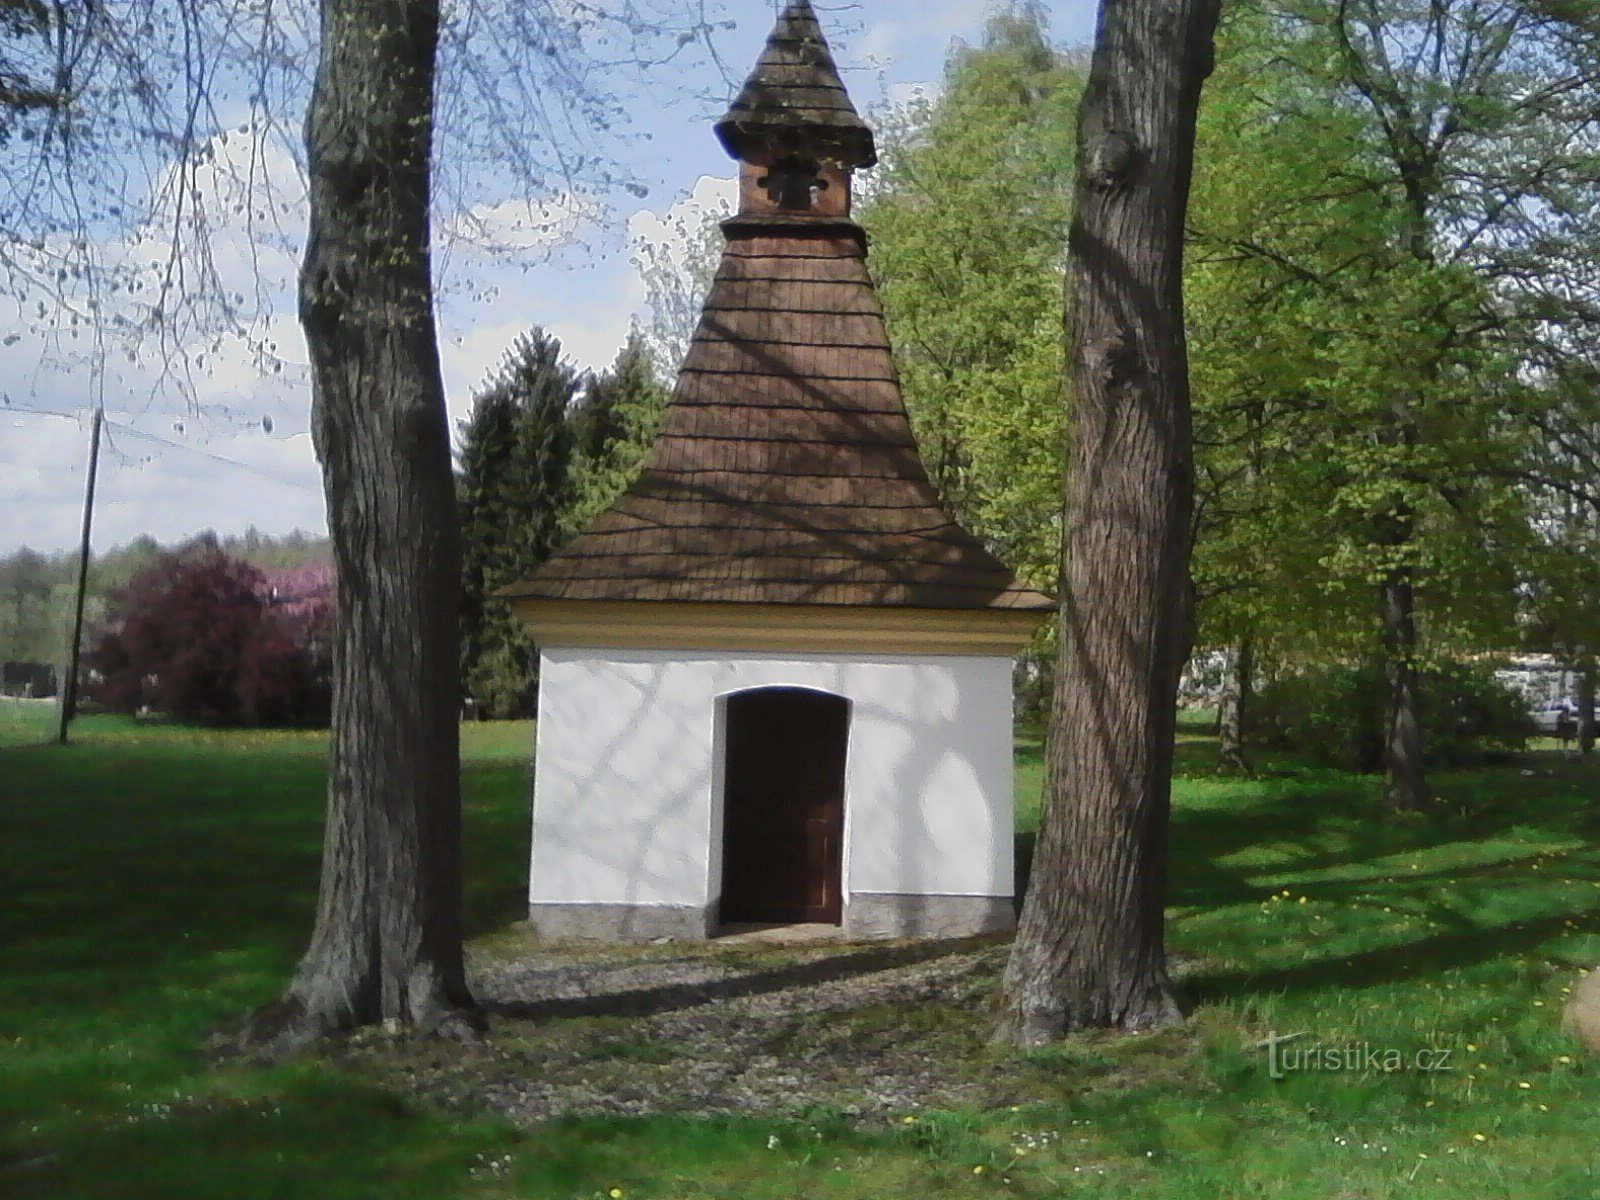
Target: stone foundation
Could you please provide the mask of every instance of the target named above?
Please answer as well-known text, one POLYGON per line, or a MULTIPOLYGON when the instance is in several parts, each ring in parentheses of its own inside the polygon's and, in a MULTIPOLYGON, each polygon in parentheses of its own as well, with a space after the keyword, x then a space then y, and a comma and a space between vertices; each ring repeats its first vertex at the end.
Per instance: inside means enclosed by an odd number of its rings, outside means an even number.
POLYGON ((706 940, 715 930, 715 907, 682 907, 616 904, 530 904, 529 919, 539 935, 546 938, 580 938, 614 942, 650 942, 662 940, 706 940))
POLYGON ((844 910, 844 934, 852 940, 925 939, 954 939, 1012 930, 1016 924, 1012 898, 1008 896, 978 896, 857 893, 851 897, 844 910))
MULTIPOLYGON (((848 940, 954 939, 1011 931, 1016 923, 1012 897, 858 893, 845 905, 841 935, 848 940)), ((529 911, 530 922, 542 938, 576 938, 611 942, 696 941, 709 939, 719 931, 716 904, 704 908, 615 904, 532 904, 529 911)))

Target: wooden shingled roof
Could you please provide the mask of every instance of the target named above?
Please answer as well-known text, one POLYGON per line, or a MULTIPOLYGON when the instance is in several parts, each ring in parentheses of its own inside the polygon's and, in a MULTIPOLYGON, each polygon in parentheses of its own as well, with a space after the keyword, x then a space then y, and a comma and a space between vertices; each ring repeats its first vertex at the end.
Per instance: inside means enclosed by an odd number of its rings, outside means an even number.
POLYGON ((749 159, 752 149, 767 156, 797 151, 808 140, 827 157, 839 160, 847 167, 869 167, 877 161, 872 131, 859 116, 840 77, 817 18, 808 0, 797 0, 785 8, 747 81, 715 128, 730 156, 749 159))
POLYGON ((525 582, 504 590, 511 599, 561 601, 649 601, 1043 611, 1054 606, 1047 596, 1016 584, 1010 571, 945 512, 925 472, 906 413, 878 299, 867 270, 865 234, 841 216, 747 211, 723 225, 727 245, 658 438, 639 478, 618 502, 525 582))

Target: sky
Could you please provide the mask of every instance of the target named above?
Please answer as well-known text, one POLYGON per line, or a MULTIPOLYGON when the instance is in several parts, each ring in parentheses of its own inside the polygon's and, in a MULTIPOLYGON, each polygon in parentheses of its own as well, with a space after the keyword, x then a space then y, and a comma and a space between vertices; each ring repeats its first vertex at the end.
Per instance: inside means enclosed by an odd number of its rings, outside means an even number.
MULTIPOLYGON (((168 544, 202 531, 326 531, 320 473, 307 429, 310 396, 304 345, 294 316, 292 287, 305 208, 297 198, 280 217, 284 236, 264 241, 242 228, 219 230, 210 248, 224 286, 267 297, 250 341, 226 340, 204 358, 178 402, 161 390, 150 364, 92 370, 84 357, 46 352, 21 306, 0 315, 0 556, 22 547, 58 552, 78 543, 91 415, 95 395, 104 395, 108 425, 98 478, 93 545, 98 553, 147 533, 168 544)), ((726 0, 731 27, 716 34, 716 50, 727 71, 701 63, 683 77, 679 96, 648 95, 630 105, 637 138, 623 163, 650 191, 590 221, 559 196, 533 214, 507 205, 455 214, 463 226, 489 230, 513 250, 484 255, 460 238, 438 257, 440 345, 452 427, 466 414, 472 394, 517 335, 538 324, 552 331, 578 366, 599 370, 613 359, 647 300, 631 246, 668 237, 672 218, 733 194, 731 165, 710 127, 758 54, 777 7, 771 0, 726 0)), ((991 0, 822 0, 815 5, 857 107, 865 112, 937 86, 952 38, 977 41, 991 0)), ((1095 0, 1055 0, 1047 4, 1054 41, 1082 45, 1092 36, 1095 0)), ((291 179, 294 165, 286 152, 261 168, 291 179)))

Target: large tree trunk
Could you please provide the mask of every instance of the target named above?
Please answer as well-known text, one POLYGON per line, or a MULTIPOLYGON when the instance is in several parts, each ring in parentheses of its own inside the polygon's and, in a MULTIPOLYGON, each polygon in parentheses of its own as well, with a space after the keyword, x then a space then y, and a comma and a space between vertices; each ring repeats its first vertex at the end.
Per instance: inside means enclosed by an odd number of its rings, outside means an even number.
POLYGON ((1245 748, 1247 732, 1248 711, 1253 690, 1254 640, 1246 636, 1232 654, 1224 680, 1219 706, 1219 760, 1224 769, 1248 772, 1250 768, 1245 748))
POLYGON ((1182 239, 1192 167, 1195 123, 1201 87, 1210 70, 1218 0, 1104 0, 1080 122, 1076 213, 1070 237, 1072 388, 1076 401, 1058 669, 1047 760, 1047 809, 1016 943, 1005 974, 997 1038, 1033 1046, 1086 1026, 1147 1029, 1178 1018, 1164 959, 1164 906, 1176 689, 1187 650, 1188 564, 1193 478, 1188 370, 1182 306, 1182 239))
POLYGON ((434 328, 429 251, 430 155, 438 7, 427 0, 323 0, 321 54, 307 123, 311 224, 300 282, 300 310, 313 370, 313 428, 323 472, 339 586, 328 812, 318 916, 310 947, 267 1035, 284 1048, 332 1030, 392 1019, 428 1030, 473 1011, 462 959, 457 624, 460 554, 444 397, 434 328))
POLYGON ((1431 799, 1424 768, 1424 739, 1421 719, 1414 590, 1409 570, 1401 569, 1391 572, 1380 587, 1385 661, 1384 759, 1387 803, 1393 811, 1416 811, 1424 809, 1431 799))

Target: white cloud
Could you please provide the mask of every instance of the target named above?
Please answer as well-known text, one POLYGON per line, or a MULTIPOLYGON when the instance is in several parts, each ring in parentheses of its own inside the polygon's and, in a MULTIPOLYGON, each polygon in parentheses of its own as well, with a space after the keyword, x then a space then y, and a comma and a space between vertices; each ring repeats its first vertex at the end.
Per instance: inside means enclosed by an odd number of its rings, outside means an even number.
MULTIPOLYGON (((619 255, 594 252, 579 265, 540 261, 524 271, 516 261, 498 253, 481 258, 481 268, 473 272, 481 299, 475 304, 448 305, 441 309, 442 357, 452 428, 467 415, 472 394, 499 364, 515 338, 538 324, 560 339, 564 352, 581 368, 599 372, 609 366, 625 343, 632 324, 647 308, 647 290, 637 264, 619 255)), ((671 262, 682 269, 688 252, 688 236, 699 229, 706 214, 731 212, 738 192, 735 179, 704 176, 663 210, 640 208, 626 219, 629 244, 649 243, 662 247, 671 262)))
POLYGON ((993 0, 925 0, 917 5, 914 18, 904 19, 897 17, 880 20, 871 24, 852 53, 871 65, 884 66, 897 63, 931 41, 942 47, 953 36, 972 33, 981 28, 987 15, 995 6, 993 0))
MULTIPOLYGON (((148 532, 162 541, 174 541, 207 528, 236 533, 249 525, 285 532, 297 527, 320 532, 325 523, 319 476, 308 435, 266 435, 259 425, 210 432, 173 428, 173 421, 112 412, 103 442, 98 480, 93 545, 100 551, 148 532)), ((0 529, 0 554, 26 544, 45 550, 65 549, 77 542, 89 443, 89 421, 0 412, 0 511, 7 515, 0 529)))
MULTIPOLYGON (((324 527, 320 480, 307 435, 306 357, 293 306, 300 231, 304 226, 304 189, 298 166, 286 147, 254 138, 248 120, 212 141, 192 180, 206 198, 207 224, 186 226, 183 245, 173 252, 171 226, 151 215, 125 238, 78 244, 77 251, 100 265, 96 325, 72 322, 69 309, 92 298, 87 287, 10 324, 0 352, 0 393, 13 408, 0 410, 0 555, 24 544, 59 550, 77 541, 88 443, 87 413, 103 402, 108 421, 98 480, 94 544, 100 550, 146 532, 170 542, 208 527, 229 533, 253 524, 272 531, 324 527), (79 422, 16 413, 18 409, 79 413, 79 422), (275 435, 265 434, 262 418, 271 417, 275 435)), ((152 185, 156 213, 179 180, 170 169, 152 185)))
MULTIPOLYGON (((738 183, 736 178, 701 175, 686 195, 681 194, 664 212, 648 209, 638 210, 628 221, 629 242, 678 247, 684 247, 685 230, 696 230, 709 214, 726 214, 732 212, 737 203, 738 183)), ((681 250, 671 250, 677 261, 682 262, 681 250)))
POLYGON ((598 198, 568 192, 537 203, 524 198, 473 206, 445 220, 442 232, 446 238, 496 253, 563 246, 585 230, 599 226, 607 217, 608 207, 598 198))

